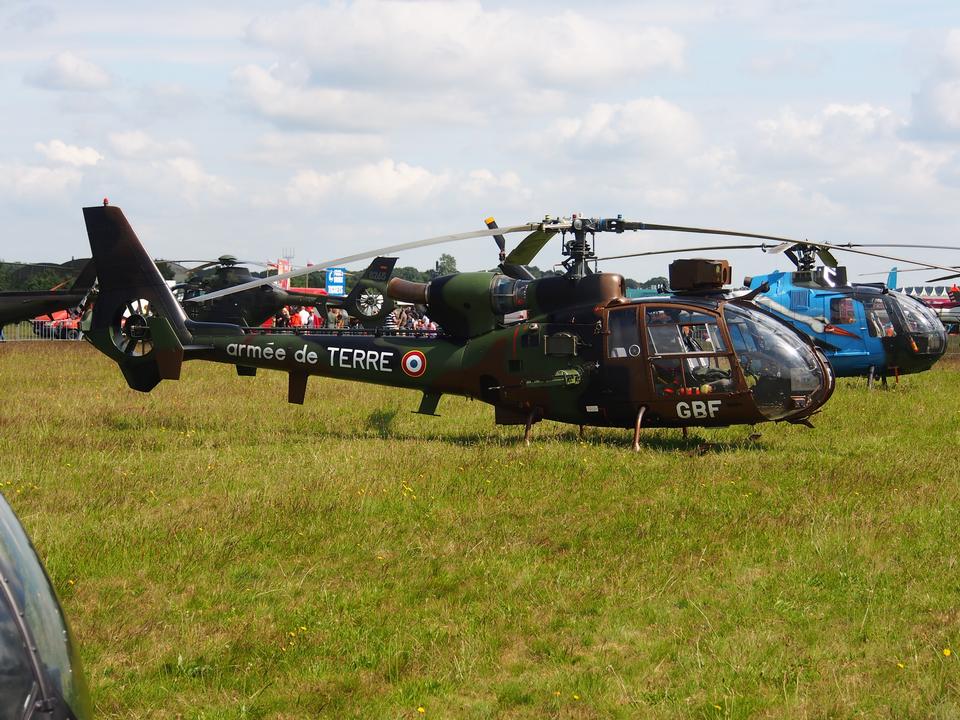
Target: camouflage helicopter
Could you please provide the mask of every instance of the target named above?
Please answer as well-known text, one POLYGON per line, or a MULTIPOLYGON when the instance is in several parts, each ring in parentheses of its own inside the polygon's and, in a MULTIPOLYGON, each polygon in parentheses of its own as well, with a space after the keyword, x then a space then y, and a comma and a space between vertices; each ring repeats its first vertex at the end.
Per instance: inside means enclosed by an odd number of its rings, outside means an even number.
MULTIPOLYGON (((382 323, 386 315, 394 306, 384 298, 385 283, 392 272, 395 259, 378 257, 365 270, 349 295, 341 299, 294 288, 282 288, 274 284, 272 277, 267 284, 234 294, 209 300, 201 299, 217 291, 244 285, 256 279, 244 265, 257 263, 238 260, 234 255, 223 255, 214 261, 200 261, 201 265, 190 269, 173 288, 174 295, 181 303, 190 319, 202 322, 222 322, 248 327, 257 327, 287 306, 326 306, 341 307, 364 324, 374 327, 382 323)), ((306 271, 311 272, 315 269, 311 267, 306 271)))
MULTIPOLYGON (((532 424, 547 419, 583 426, 632 428, 634 449, 638 449, 641 427, 723 426, 774 421, 809 424, 809 419, 831 396, 835 381, 828 363, 808 338, 752 303, 752 297, 728 297, 720 288, 730 280, 729 264, 686 260, 673 265, 674 295, 627 301, 622 275, 591 271, 593 232, 636 228, 622 220, 553 220, 438 237, 338 259, 317 267, 342 264, 379 254, 480 236, 527 232, 527 236, 503 261, 500 272, 473 272, 439 277, 426 284, 391 278, 386 290, 390 299, 424 305, 443 331, 421 336, 385 331, 282 333, 248 332, 236 325, 190 321, 173 297, 118 207, 85 207, 86 228, 99 270, 100 298, 84 323, 87 340, 117 362, 130 388, 147 393, 163 379, 178 379, 184 359, 199 359, 235 365, 239 375, 254 375, 259 367, 288 372, 288 401, 302 404, 310 374, 420 390, 423 396, 417 412, 434 416, 443 393, 471 397, 493 405, 497 424, 525 425, 524 440, 529 442, 532 424), (505 271, 528 263, 551 237, 563 233, 566 274, 534 280, 513 277, 505 271), (526 319, 506 326, 503 317, 526 310, 526 319)), ((280 279, 280 275, 211 294, 207 300, 280 279)))

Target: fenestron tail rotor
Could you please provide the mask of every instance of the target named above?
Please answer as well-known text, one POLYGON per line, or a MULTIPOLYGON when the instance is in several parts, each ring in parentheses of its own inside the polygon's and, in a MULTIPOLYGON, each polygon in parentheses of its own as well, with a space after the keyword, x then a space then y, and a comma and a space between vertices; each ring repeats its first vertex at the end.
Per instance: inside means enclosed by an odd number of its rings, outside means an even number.
POLYGON ((155 316, 149 301, 141 297, 127 302, 124 306, 119 307, 116 317, 110 327, 111 338, 115 347, 127 357, 144 357, 150 354, 154 348, 149 323, 150 318, 155 316))

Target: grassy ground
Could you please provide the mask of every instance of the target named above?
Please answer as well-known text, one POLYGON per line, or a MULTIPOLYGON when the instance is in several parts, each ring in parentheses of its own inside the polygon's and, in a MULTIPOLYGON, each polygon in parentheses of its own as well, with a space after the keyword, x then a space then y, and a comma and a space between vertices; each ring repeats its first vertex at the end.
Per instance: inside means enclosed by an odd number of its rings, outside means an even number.
POLYGON ((957 717, 960 713, 960 571, 960 491, 955 451, 960 445, 960 372, 948 361, 887 391, 866 392, 863 382, 842 382, 813 429, 759 425, 760 441, 747 440, 752 428, 693 432, 686 442, 677 431, 649 431, 639 455, 628 451, 628 431, 592 431, 579 443, 573 428, 542 422, 529 449, 516 444, 520 429, 495 429, 490 407, 444 397, 438 419, 413 415, 415 394, 335 381, 312 380, 305 407, 288 406, 282 375, 237 379, 231 367, 189 363, 180 382, 165 382, 148 396, 129 391, 113 365, 86 345, 8 344, 0 348, 0 481, 46 563, 80 643, 98 714, 102 718, 296 718, 307 717, 604 718, 957 717))

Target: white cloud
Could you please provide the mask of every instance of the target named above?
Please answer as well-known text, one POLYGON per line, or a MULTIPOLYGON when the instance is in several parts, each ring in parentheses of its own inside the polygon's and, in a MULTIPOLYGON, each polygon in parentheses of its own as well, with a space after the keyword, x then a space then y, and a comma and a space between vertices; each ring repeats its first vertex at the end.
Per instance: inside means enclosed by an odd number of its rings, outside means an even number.
POLYGON ((28 76, 27 80, 32 84, 41 88, 53 90, 82 91, 97 91, 106 89, 111 86, 111 79, 107 72, 95 64, 70 52, 61 52, 52 58, 34 74, 28 76))
POLYGON ((532 197, 532 191, 528 188, 524 187, 520 177, 516 172, 508 171, 498 175, 488 169, 483 168, 470 171, 467 175, 459 184, 459 189, 464 193, 479 200, 504 192, 516 200, 529 201, 532 197))
POLYGON ((926 79, 918 91, 914 93, 912 100, 912 117, 908 131, 911 136, 918 139, 941 140, 960 140, 960 29, 952 29, 947 32, 938 56, 936 69, 926 79))
POLYGON ((41 200, 45 202, 58 198, 62 193, 80 184, 82 177, 81 172, 71 167, 51 167, 13 164, 0 164, 0 189, 5 193, 12 193, 20 198, 41 200))
POLYGON ((585 82, 611 84, 657 68, 679 69, 683 64, 684 40, 670 29, 616 25, 568 10, 550 14, 535 9, 525 12, 511 9, 489 10, 475 0, 392 2, 384 0, 356 0, 320 6, 307 6, 252 22, 247 35, 253 43, 302 57, 322 85, 325 78, 357 85, 386 87, 436 85, 506 86, 546 84, 571 88, 585 82))
POLYGON ((700 128, 694 116, 676 105, 658 97, 637 99, 621 104, 596 103, 581 116, 562 118, 556 121, 540 142, 547 148, 560 146, 566 151, 573 149, 589 152, 604 150, 661 155, 670 154, 691 154, 700 143, 700 128))
POLYGON ((268 69, 255 65, 245 65, 235 70, 232 77, 234 86, 240 97, 258 113, 282 125, 345 132, 367 131, 391 127, 411 122, 476 122, 479 117, 456 92, 428 98, 395 91, 372 92, 365 90, 311 86, 304 73, 290 72, 290 66, 275 65, 268 69))
POLYGON ((305 158, 315 157, 332 158, 383 155, 386 148, 386 140, 382 135, 370 133, 332 133, 291 132, 287 133, 269 133, 260 137, 258 143, 261 149, 254 155, 259 161, 275 164, 303 164, 305 158))
POLYGON ((449 177, 445 174, 436 175, 422 167, 412 166, 405 163, 397 163, 390 159, 384 159, 377 163, 364 165, 346 174, 344 180, 345 189, 354 194, 368 197, 377 202, 385 204, 395 202, 401 199, 416 203, 420 203, 448 183, 449 177))
POLYGON ((309 205, 318 203, 326 198, 334 186, 334 180, 332 176, 323 174, 310 170, 304 170, 296 174, 287 185, 286 196, 288 203, 295 205, 309 205))
POLYGON ((322 173, 312 170, 301 170, 286 185, 285 198, 290 205, 311 205, 345 196, 352 196, 381 205, 395 206, 400 203, 416 206, 437 198, 442 194, 468 197, 471 203, 497 198, 499 205, 515 204, 516 200, 527 201, 533 196, 531 190, 524 186, 519 175, 511 170, 498 174, 486 169, 476 169, 465 173, 433 172, 426 168, 386 159, 331 173, 322 173))
POLYGON ((878 146, 899 146, 898 135, 906 124, 889 109, 865 103, 850 105, 833 103, 813 115, 802 117, 789 108, 783 109, 777 117, 757 122, 756 146, 750 153, 767 165, 792 165, 797 168, 807 168, 814 165, 845 175, 860 173, 872 167, 886 167, 889 158, 877 153, 878 146))
POLYGON ((214 196, 223 196, 231 194, 234 190, 232 186, 220 177, 206 172, 195 159, 183 157, 177 157, 166 161, 163 165, 171 174, 174 179, 192 199, 194 193, 198 191, 214 196))
POLYGON ((683 67, 685 42, 671 29, 618 24, 568 10, 545 14, 534 10, 490 9, 473 0, 395 2, 383 0, 360 0, 300 8, 253 21, 247 32, 252 43, 277 53, 280 61, 268 66, 249 63, 236 68, 233 77, 236 92, 253 110, 279 124, 344 131, 394 128, 409 124, 478 123, 502 113, 540 114, 559 107, 563 98, 582 93, 584 88, 613 88, 655 70, 678 70, 683 67))
POLYGON ((55 139, 46 144, 38 142, 34 146, 36 150, 52 161, 72 165, 77 167, 86 166, 94 166, 104 157, 92 147, 81 147, 65 144, 62 140, 55 139))
POLYGON ((111 133, 108 139, 111 146, 116 153, 124 158, 135 159, 161 159, 190 154, 191 150, 190 142, 183 140, 159 141, 143 130, 132 130, 123 132, 111 133))

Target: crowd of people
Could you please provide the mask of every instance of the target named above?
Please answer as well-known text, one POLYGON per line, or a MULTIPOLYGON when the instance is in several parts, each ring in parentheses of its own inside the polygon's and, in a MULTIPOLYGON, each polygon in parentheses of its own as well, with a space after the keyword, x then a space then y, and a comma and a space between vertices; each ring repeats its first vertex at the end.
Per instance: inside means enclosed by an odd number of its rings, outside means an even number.
POLYGON ((326 314, 321 313, 316 307, 310 308, 304 307, 284 307, 272 318, 272 326, 279 328, 314 328, 343 329, 350 326, 350 318, 344 310, 332 307, 327 310, 326 314))
MULTIPOLYGON (((266 325, 279 328, 308 329, 349 329, 361 326, 361 320, 351 317, 343 308, 329 307, 324 314, 316 308, 300 307, 283 307, 266 325)), ((399 307, 387 314, 381 330, 392 332, 435 335, 440 332, 439 326, 426 315, 425 311, 414 307, 399 307)))
POLYGON ((425 312, 419 310, 415 307, 398 307, 388 314, 383 325, 383 330, 418 333, 437 334, 440 330, 438 325, 427 316, 425 312))

